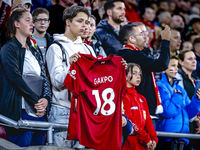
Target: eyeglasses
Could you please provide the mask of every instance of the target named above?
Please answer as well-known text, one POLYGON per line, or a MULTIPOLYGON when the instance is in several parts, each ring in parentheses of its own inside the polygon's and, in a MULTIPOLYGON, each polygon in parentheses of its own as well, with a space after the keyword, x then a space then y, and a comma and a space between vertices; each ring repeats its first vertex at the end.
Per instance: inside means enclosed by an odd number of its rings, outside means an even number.
POLYGON ((140 34, 135 35, 131 35, 134 37, 135 36, 144 36, 144 32, 140 32, 140 34))
POLYGON ((43 23, 48 23, 49 21, 49 19, 47 18, 43 18, 45 19, 35 19, 35 22, 40 23, 45 22, 43 23))
POLYGON ((26 9, 30 8, 31 4, 27 3, 25 4, 19 4, 11 9, 13 10, 17 8, 26 9))

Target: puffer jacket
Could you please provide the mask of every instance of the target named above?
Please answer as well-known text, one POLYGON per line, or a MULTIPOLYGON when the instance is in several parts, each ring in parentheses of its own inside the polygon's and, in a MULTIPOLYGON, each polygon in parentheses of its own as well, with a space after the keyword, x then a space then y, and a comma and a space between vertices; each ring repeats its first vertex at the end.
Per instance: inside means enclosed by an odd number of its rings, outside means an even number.
POLYGON ((62 52, 60 48, 60 46, 55 43, 50 46, 47 52, 46 57, 46 61, 49 73, 52 86, 52 94, 53 92, 52 101, 52 105, 64 108, 70 108, 71 103, 68 98, 69 98, 69 93, 67 88, 63 85, 64 79, 65 79, 67 74, 70 67, 69 61, 69 57, 78 52, 85 54, 92 54, 95 58, 96 56, 91 46, 87 45, 88 44, 82 43, 81 37, 79 37, 74 41, 72 41, 62 34, 54 34, 53 36, 54 40, 58 41, 63 47, 65 51, 67 61, 65 62, 63 61, 62 52))
MULTIPOLYGON (((162 104, 164 111, 161 115, 161 118, 158 120, 157 125, 157 131, 173 132, 180 133, 188 133, 190 132, 189 125, 189 120, 198 114, 200 109, 200 100, 195 96, 193 96, 192 100, 190 100, 185 90, 179 85, 177 81, 176 80, 172 86, 171 86, 165 73, 162 74, 162 79, 159 81, 157 83, 159 90, 161 96, 162 104), (175 93, 174 90, 178 90, 181 91, 181 95, 180 93, 175 93)), ((187 144, 189 143, 189 139, 182 138, 181 140, 184 140, 187 144)), ((173 140, 171 139, 173 138, 166 138, 161 142, 173 140)))
POLYGON ((119 39, 119 35, 115 32, 118 32, 109 24, 107 20, 101 20, 97 26, 97 28, 95 32, 95 35, 98 36, 98 37, 102 44, 103 50, 104 48, 106 55, 107 53, 107 56, 111 54, 119 55, 118 54, 118 50, 122 49, 122 45, 123 46, 119 39))

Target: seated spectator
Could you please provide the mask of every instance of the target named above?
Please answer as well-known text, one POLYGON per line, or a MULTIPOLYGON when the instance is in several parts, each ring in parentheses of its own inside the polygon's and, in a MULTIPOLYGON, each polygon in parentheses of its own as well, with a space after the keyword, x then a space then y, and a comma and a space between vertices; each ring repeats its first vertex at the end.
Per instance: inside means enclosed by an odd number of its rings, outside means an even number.
MULTIPOLYGON (((71 100, 69 91, 63 84, 65 78, 72 63, 77 61, 80 55, 79 56, 78 52, 85 54, 91 54, 96 57, 95 53, 91 47, 82 42, 81 36, 83 33, 87 23, 89 23, 89 17, 90 15, 88 9, 81 6, 72 6, 64 10, 63 16, 66 23, 66 29, 64 34, 54 34, 53 38, 61 44, 63 48, 63 51, 58 44, 54 43, 49 48, 46 55, 46 59, 48 70, 50 74, 50 80, 51 78, 53 96, 52 99, 52 105, 49 117, 49 122, 65 124, 68 124, 69 120, 70 108, 71 104, 70 100, 71 100)), ((54 145, 61 147, 74 147, 79 148, 84 146, 79 145, 79 142, 72 141, 66 140, 67 134, 67 130, 62 130, 56 129, 58 130, 54 130, 54 145)))
POLYGON ((193 50, 195 54, 197 62, 197 67, 195 71, 192 73, 199 78, 200 78, 200 38, 198 38, 194 40, 193 45, 193 50))
POLYGON ((49 18, 49 13, 47 9, 43 8, 36 8, 32 13, 34 25, 34 30, 33 35, 31 39, 32 40, 34 45, 32 46, 37 46, 37 48, 39 48, 42 54, 43 58, 43 61, 45 65, 46 57, 46 53, 49 47, 53 42, 53 38, 50 34, 46 32, 48 28, 50 23, 49 18), (35 42, 36 40, 36 44, 35 42))
MULTIPOLYGON (((199 113, 200 107, 200 91, 199 89, 192 98, 191 101, 189 98, 186 91, 179 85, 177 79, 175 78, 178 71, 178 59, 176 56, 172 55, 170 58, 170 63, 169 61, 168 69, 162 74, 162 78, 161 80, 157 82, 158 88, 161 96, 162 104, 164 111, 160 116, 161 116, 157 123, 157 131, 173 132, 178 133, 188 133, 190 132, 189 125, 189 119, 190 119, 194 117, 199 113)), ((177 149, 179 146, 179 150, 183 150, 183 147, 189 143, 189 139, 183 138, 159 138, 159 150, 168 149, 177 149)))
POLYGON ((149 149, 154 150, 158 141, 156 132, 151 119, 148 106, 145 97, 139 94, 135 89, 135 87, 139 86, 140 83, 142 79, 142 71, 139 65, 138 65, 134 63, 129 63, 127 68, 126 71, 127 89, 127 93, 123 100, 125 112, 125 116, 126 114, 129 120, 130 119, 133 125, 134 131, 135 136, 128 136, 128 137, 124 144, 122 149, 125 150, 133 149, 138 150, 144 150, 149 149))
POLYGON ((167 25, 161 34, 162 38, 162 42, 161 47, 160 57, 155 59, 147 55, 142 51, 146 45, 144 41, 144 37, 143 34, 144 34, 138 26, 131 24, 130 25, 126 25, 121 28, 120 33, 119 32, 121 42, 124 44, 124 48, 120 50, 118 54, 124 58, 127 62, 128 63, 136 63, 140 65, 143 73, 144 75, 143 79, 140 85, 136 88, 137 92, 144 96, 146 98, 148 105, 151 117, 152 117, 154 124, 158 118, 158 114, 163 111, 162 110, 162 109, 159 99, 158 89, 156 89, 157 85, 154 84, 155 78, 153 71, 154 72, 160 72, 166 70, 169 60, 170 55, 169 50, 169 39, 171 34, 170 29, 167 25))
MULTIPOLYGON (((6 28, 8 41, 1 49, 1 83, 5 88, 1 88, 0 113, 16 121, 20 119, 28 120, 41 121, 46 121, 45 113, 51 97, 50 86, 48 79, 47 81, 46 73, 45 69, 43 65, 42 57, 38 51, 32 47, 30 43, 26 41, 27 37, 31 35, 33 27, 32 17, 30 13, 26 10, 22 9, 18 9, 13 12, 7 22, 6 28), (30 75, 37 81, 37 79, 42 77, 43 81, 40 80, 41 86, 41 97, 40 94, 35 92, 26 81, 23 77, 30 75), (31 113, 29 108, 27 110, 27 103, 36 109, 36 113, 31 113)), ((22 129, 18 129, 6 127, 6 132, 8 140, 22 147, 27 147, 31 145, 44 145, 45 139, 45 131, 39 131, 22 129)))

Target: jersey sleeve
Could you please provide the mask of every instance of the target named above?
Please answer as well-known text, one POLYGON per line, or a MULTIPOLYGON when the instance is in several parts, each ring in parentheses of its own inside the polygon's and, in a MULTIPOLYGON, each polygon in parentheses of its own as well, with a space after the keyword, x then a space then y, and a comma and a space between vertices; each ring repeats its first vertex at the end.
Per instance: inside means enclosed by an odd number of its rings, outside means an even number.
POLYGON ((126 95, 127 91, 127 87, 126 76, 125 68, 122 64, 122 81, 121 82, 122 86, 121 84, 122 88, 122 98, 126 95))
POLYGON ((67 87, 67 89, 71 91, 75 97, 78 97, 79 93, 78 84, 79 81, 77 80, 79 79, 78 74, 78 67, 76 63, 73 63, 70 68, 67 74, 63 84, 67 87))

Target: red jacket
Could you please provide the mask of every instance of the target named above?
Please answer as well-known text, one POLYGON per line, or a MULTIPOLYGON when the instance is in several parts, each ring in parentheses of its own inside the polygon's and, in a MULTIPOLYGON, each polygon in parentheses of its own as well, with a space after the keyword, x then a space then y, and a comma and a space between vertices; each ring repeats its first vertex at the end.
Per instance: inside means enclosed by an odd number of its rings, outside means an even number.
POLYGON ((137 92, 134 87, 130 88, 127 88, 127 94, 123 99, 124 108, 125 112, 125 115, 127 115, 128 119, 131 120, 133 125, 135 135, 129 136, 128 137, 122 149, 125 150, 129 149, 142 150, 146 150, 146 144, 150 142, 150 140, 155 140, 157 144, 158 142, 157 134, 153 125, 152 120, 150 116, 149 109, 146 100, 146 98, 138 93, 137 92))

